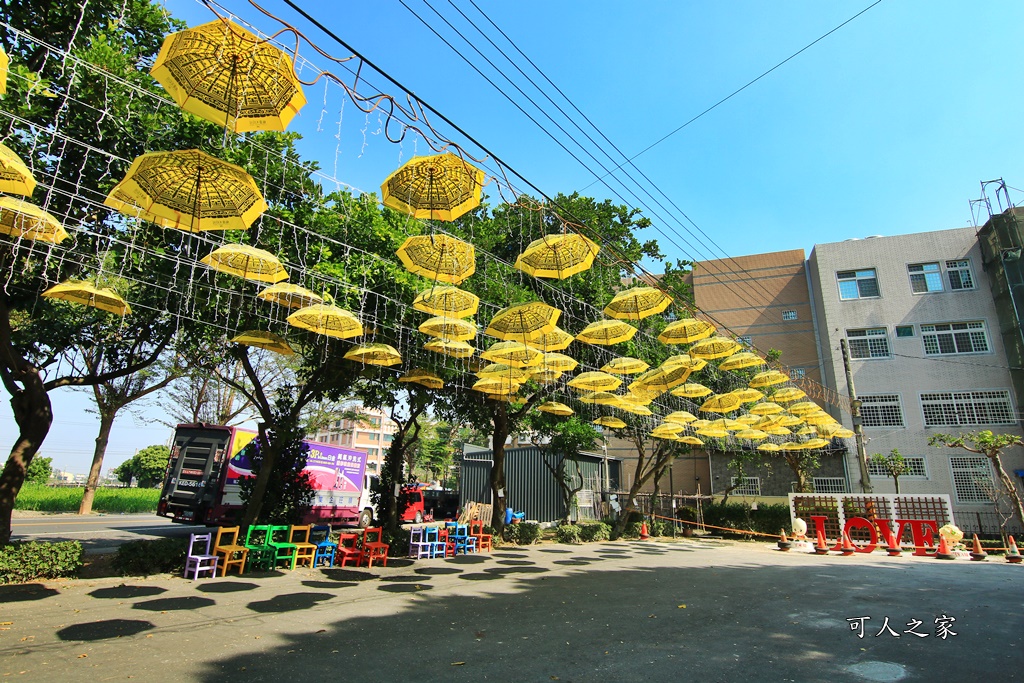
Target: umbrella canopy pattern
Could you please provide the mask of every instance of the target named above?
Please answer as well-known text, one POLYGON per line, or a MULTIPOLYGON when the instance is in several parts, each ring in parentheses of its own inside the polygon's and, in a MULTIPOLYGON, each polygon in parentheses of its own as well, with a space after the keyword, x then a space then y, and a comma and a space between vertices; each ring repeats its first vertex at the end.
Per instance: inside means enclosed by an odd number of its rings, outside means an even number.
POLYGON ((601 320, 590 324, 575 337, 579 341, 596 345, 614 345, 632 339, 639 330, 624 321, 614 320, 601 320))
POLYGON ((444 385, 444 381, 437 375, 427 370, 421 369, 412 369, 397 380, 402 383, 415 383, 430 389, 441 389, 444 385))
POLYGON ((748 385, 753 388, 763 388, 777 384, 780 384, 789 381, 789 376, 777 370, 770 370, 755 374, 748 385))
POLYGON ((413 308, 434 315, 456 318, 464 318, 474 315, 478 310, 480 300, 478 296, 453 286, 441 286, 430 288, 418 294, 413 303, 413 308))
POLYGON ((419 332, 434 337, 456 341, 467 341, 476 337, 477 328, 474 323, 458 318, 437 316, 424 321, 418 328, 419 332))
POLYGON ((803 447, 808 450, 822 448, 828 446, 830 442, 826 439, 820 438, 813 438, 804 443, 803 447))
POLYGON ((470 358, 475 352, 475 348, 469 344, 463 341, 457 341, 437 339, 424 344, 423 349, 438 353, 459 359, 470 358))
POLYGON ((730 371, 766 365, 766 361, 761 357, 754 353, 750 352, 742 352, 734 354, 722 362, 719 367, 720 370, 730 371))
POLYGON ((36 186, 36 181, 31 172, 21 158, 5 145, 0 144, 0 192, 25 196, 31 196, 36 186))
POLYGON ((689 350, 690 357, 700 358, 708 360, 726 357, 736 353, 742 346, 731 338, 717 336, 704 339, 695 343, 689 350))
POLYGON ((565 350, 575 338, 560 328, 556 326, 552 331, 539 335, 532 339, 528 339, 526 342, 529 346, 545 352, 565 350))
POLYGON ((641 373, 649 369, 649 365, 644 361, 639 359, 628 357, 617 357, 603 366, 600 371, 613 374, 628 375, 641 373))
POLYGON ((484 334, 508 341, 516 340, 526 342, 539 336, 554 331, 562 311, 542 302, 536 301, 503 308, 494 315, 484 334))
POLYGON ((752 403, 760 400, 765 397, 761 392, 755 389, 747 388, 742 388, 729 392, 736 396, 744 403, 752 403))
POLYGON ((604 416, 593 420, 593 424, 615 429, 620 429, 626 427, 627 425, 624 421, 619 418, 612 416, 604 416))
POLYGON ((623 320, 639 320, 665 311, 672 302, 671 298, 659 289, 651 287, 635 287, 617 293, 609 304, 604 308, 604 312, 608 317, 623 320))
POLYGON ((530 373, 506 364, 492 363, 479 370, 476 374, 478 378, 484 378, 492 376, 508 378, 514 382, 521 383, 530 378, 530 373))
POLYGON ((789 412, 794 415, 801 416, 811 414, 819 411, 820 407, 812 401, 805 401, 803 402, 795 403, 788 408, 789 412))
POLYGON ((498 376, 488 376, 477 381, 472 387, 472 389, 483 393, 492 394, 507 394, 514 393, 520 387, 520 383, 512 380, 506 377, 498 376))
POLYGON ((534 370, 528 378, 540 384, 549 384, 559 380, 564 373, 561 371, 542 368, 538 370, 534 370))
POLYGON ((444 234, 410 236, 396 252, 405 268, 411 272, 437 281, 456 285, 461 283, 475 272, 476 264, 474 246, 470 244, 444 234))
POLYGON ((780 447, 774 443, 768 442, 757 446, 757 451, 768 452, 776 452, 780 450, 780 447))
POLYGON ((570 416, 574 414, 573 409, 566 405, 559 402, 549 401, 538 405, 536 410, 543 412, 559 416, 570 416))
POLYGON ((400 364, 402 361, 400 353, 393 347, 389 345, 381 343, 370 343, 357 345, 350 349, 344 356, 345 359, 368 365, 390 366, 400 364))
POLYGON ((672 395, 685 398, 698 398, 706 396, 713 393, 711 389, 699 383, 685 383, 671 390, 672 395))
POLYGON ((806 393, 801 389, 794 387, 787 387, 775 392, 771 397, 774 402, 781 403, 786 403, 799 400, 805 397, 806 393))
POLYGON ((730 393, 725 394, 719 394, 713 395, 704 402, 699 409, 702 411, 723 414, 735 411, 740 407, 741 401, 739 397, 730 393))
POLYGON ((694 436, 687 435, 685 436, 679 437, 678 442, 696 446, 701 446, 704 442, 700 439, 694 436))
POLYGON ((5 234, 13 237, 57 244, 69 236, 57 219, 47 212, 35 205, 20 199, 5 196, 0 198, 0 234, 5 234))
POLYGON ((763 431, 755 429, 744 429, 746 430, 737 431, 734 435, 736 438, 748 440, 761 440, 768 437, 767 433, 763 431))
POLYGON ((479 355, 485 360, 497 363, 503 363, 521 368, 537 366, 543 361, 544 354, 520 342, 506 341, 494 344, 479 355))
POLYGON ((547 235, 530 243, 516 261, 514 267, 534 277, 563 279, 587 270, 591 267, 600 248, 596 243, 582 235, 573 233, 547 235))
POLYGON ((578 361, 571 357, 560 353, 551 352, 543 354, 541 365, 540 367, 546 370, 568 371, 572 371, 579 365, 578 361))
POLYGON ((765 402, 763 403, 759 403, 753 406, 749 409, 751 414, 765 416, 775 415, 785 411, 779 404, 772 402, 765 402))
POLYGON ((333 305, 325 304, 316 304, 298 310, 288 316, 287 321, 290 325, 322 335, 341 339, 345 339, 359 336, 364 333, 363 326, 357 317, 350 312, 333 305))
POLYGON ((253 347, 269 350, 284 355, 293 355, 294 351, 283 337, 267 331, 252 330, 248 330, 240 333, 228 342, 242 344, 253 347))
POLYGON ((230 21, 218 20, 170 35, 165 40, 150 72, 182 109, 237 133, 257 131, 283 131, 301 107, 306 103, 290 57, 284 52, 230 21))
POLYGON ((666 367, 676 365, 685 365, 690 367, 693 372, 698 372, 707 366, 707 360, 692 357, 688 354, 677 354, 669 357, 662 363, 662 367, 666 367))
POLYGON ((687 411, 676 411, 667 415, 663 418, 665 422, 672 422, 684 425, 688 424, 696 420, 697 418, 687 411))
POLYGON ((117 184, 104 201, 105 205, 129 217, 136 216, 163 226, 193 232, 247 229, 268 208, 263 197, 251 176, 242 168, 195 149, 165 152, 150 152, 137 157, 123 179, 117 184))
POLYGON ((42 293, 42 297, 60 299, 110 312, 122 316, 131 313, 131 308, 125 300, 110 288, 99 288, 87 282, 73 280, 69 280, 52 287, 42 293))
POLYGON ((684 430, 685 426, 681 424, 673 422, 663 422, 655 427, 652 431, 652 433, 666 433, 677 434, 684 430))
POLYGON ((607 391, 595 391, 597 392, 584 393, 579 396, 578 400, 587 404, 605 405, 619 407, 623 397, 607 391))
POLYGON ((235 244, 229 244, 215 250, 200 261, 214 270, 228 274, 237 276, 250 281, 275 283, 288 278, 288 273, 278 259, 271 253, 249 245, 235 244))
POLYGON ((620 399, 618 403, 615 407, 626 412, 643 416, 650 416, 654 414, 648 407, 636 403, 627 399, 620 399))
POLYGON ((719 428, 707 427, 705 428, 695 430, 695 433, 700 436, 711 438, 724 438, 729 435, 729 431, 719 428))
POLYGON ((324 303, 324 299, 313 292, 298 285, 282 282, 265 288, 256 296, 260 299, 289 308, 301 308, 324 303))
POLYGON ((619 387, 623 381, 619 378, 604 372, 584 372, 574 378, 568 382, 568 386, 582 392, 610 391, 619 387))
POLYGON ((748 426, 737 420, 729 418, 721 418, 711 421, 707 427, 719 429, 725 429, 728 431, 742 431, 748 426))
POLYGON ((751 426, 761 422, 764 417, 749 413, 745 413, 737 417, 735 420, 745 425, 751 426))
POLYGON ((453 221, 480 204, 484 177, 483 171, 464 161, 453 153, 414 157, 386 178, 381 187, 383 205, 422 220, 453 221))
POLYGON ((707 338, 714 334, 716 330, 715 326, 703 321, 692 318, 685 318, 669 324, 658 337, 661 342, 667 344, 686 344, 707 338))

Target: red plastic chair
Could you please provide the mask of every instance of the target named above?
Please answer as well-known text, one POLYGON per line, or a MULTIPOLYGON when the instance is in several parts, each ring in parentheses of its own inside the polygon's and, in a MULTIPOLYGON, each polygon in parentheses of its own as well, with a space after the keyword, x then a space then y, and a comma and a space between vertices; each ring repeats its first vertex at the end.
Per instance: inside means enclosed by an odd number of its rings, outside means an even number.
POLYGON ((470 536, 476 539, 476 551, 492 551, 492 534, 485 534, 483 522, 479 520, 473 520, 469 522, 469 530, 470 536))
POLYGON ((363 536, 362 529, 358 532, 342 533, 339 536, 338 546, 335 555, 335 563, 339 566, 344 567, 350 559, 354 561, 355 566, 359 566, 362 562, 363 558, 363 548, 361 543, 363 536))
POLYGON ((382 528, 378 527, 364 529, 363 544, 362 543, 363 552, 363 560, 366 564, 368 568, 372 566, 374 560, 381 560, 384 566, 387 566, 389 544, 382 542, 382 528))

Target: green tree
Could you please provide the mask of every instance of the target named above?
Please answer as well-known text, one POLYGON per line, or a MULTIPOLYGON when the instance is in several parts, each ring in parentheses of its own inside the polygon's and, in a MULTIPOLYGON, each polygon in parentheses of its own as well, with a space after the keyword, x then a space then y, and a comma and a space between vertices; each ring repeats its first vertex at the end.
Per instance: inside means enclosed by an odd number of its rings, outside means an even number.
POLYGON ((170 455, 170 449, 163 445, 151 445, 139 451, 133 456, 114 469, 114 474, 122 483, 130 484, 134 477, 139 488, 154 488, 162 485, 170 455))
POLYGON ((896 494, 900 493, 899 477, 906 475, 909 471, 909 467, 905 459, 898 449, 892 449, 888 455, 878 453, 871 455, 871 461, 883 469, 887 475, 893 478, 896 494))
POLYGON ((52 458, 37 455, 27 469, 25 483, 46 484, 52 475, 52 458))
POLYGON ((1003 466, 1001 458, 1003 451, 1008 448, 1024 446, 1024 438, 1014 434, 994 434, 989 430, 977 432, 969 432, 956 435, 948 434, 935 434, 928 440, 931 446, 955 448, 982 455, 988 458, 999 478, 1005 493, 1014 507, 1018 519, 1024 523, 1024 504, 1020 493, 1003 466))

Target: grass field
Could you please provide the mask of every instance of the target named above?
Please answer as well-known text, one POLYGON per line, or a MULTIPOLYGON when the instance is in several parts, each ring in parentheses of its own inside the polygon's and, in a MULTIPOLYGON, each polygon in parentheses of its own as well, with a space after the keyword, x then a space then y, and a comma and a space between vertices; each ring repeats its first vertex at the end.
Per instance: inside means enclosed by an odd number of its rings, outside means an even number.
MULTIPOLYGON (((15 509, 45 512, 78 512, 84 490, 79 487, 52 487, 36 484, 25 484, 21 490, 15 502, 15 509)), ((160 493, 159 489, 131 488, 99 488, 96 493, 92 509, 97 512, 124 513, 134 513, 155 512, 160 493)))

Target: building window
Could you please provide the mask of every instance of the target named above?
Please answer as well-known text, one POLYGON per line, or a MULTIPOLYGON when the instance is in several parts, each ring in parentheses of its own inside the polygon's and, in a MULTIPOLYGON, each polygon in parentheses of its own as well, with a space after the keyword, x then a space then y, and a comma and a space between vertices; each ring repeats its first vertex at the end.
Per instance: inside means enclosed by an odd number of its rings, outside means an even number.
POLYGON ((956 456, 950 458, 950 465, 956 500, 960 503, 991 503, 991 493, 993 489, 992 470, 987 458, 982 456, 956 456))
POLYGON ((393 442, 394 438, 394 434, 384 434, 384 443, 389 443, 393 442))
POLYGON ((377 457, 380 451, 376 448, 366 448, 366 452, 368 456, 373 457, 377 457))
POLYGON ((969 260, 946 260, 945 265, 948 279, 951 291, 974 289, 974 281, 969 260))
POLYGON ((929 393, 920 394, 926 427, 995 424, 1014 424, 1015 420, 1008 390, 976 391, 929 393))
POLYGON ((990 348, 984 322, 980 321, 958 323, 948 323, 921 325, 922 337, 926 355, 964 354, 989 352, 990 348))
POLYGON ((901 325, 895 327, 896 337, 900 338, 915 337, 915 330, 914 325, 901 325))
POLYGON ((860 397, 862 425, 866 427, 904 427, 904 421, 899 395, 893 394, 889 395, 868 395, 860 397))
POLYGON ((840 300, 851 300, 869 298, 879 298, 880 294, 875 269, 862 269, 864 270, 837 271, 837 277, 839 285, 840 300))
POLYGON ((813 484, 815 493, 847 493, 846 480, 841 477, 813 477, 813 484))
MULTIPOLYGON (((907 469, 907 474, 901 475, 901 478, 916 478, 927 479, 927 474, 924 456, 903 456, 907 469)), ((888 477, 890 476, 883 466, 869 459, 868 466, 869 475, 877 477, 888 477)))
POLYGON ((911 288, 913 293, 917 294, 939 292, 943 291, 942 278, 938 262, 931 263, 913 264, 908 266, 911 288))
POLYGON ((376 432, 370 432, 366 434, 367 440, 377 442, 380 440, 380 434, 376 432))
POLYGON ((847 336, 851 357, 855 359, 878 359, 891 357, 886 328, 875 328, 847 330, 847 336))
POLYGON ((330 443, 333 444, 338 444, 339 442, 339 435, 336 433, 330 435, 330 443))
POLYGON ((740 344, 746 347, 753 348, 752 337, 748 335, 749 336, 737 336, 736 341, 740 344))
POLYGON ((757 496, 761 495, 760 477, 744 477, 742 483, 737 487, 737 477, 731 477, 730 482, 730 486, 736 486, 731 493, 734 495, 744 495, 757 496))
POLYGON ((793 310, 784 310, 782 313, 782 321, 792 321, 798 319, 797 311, 793 310))

